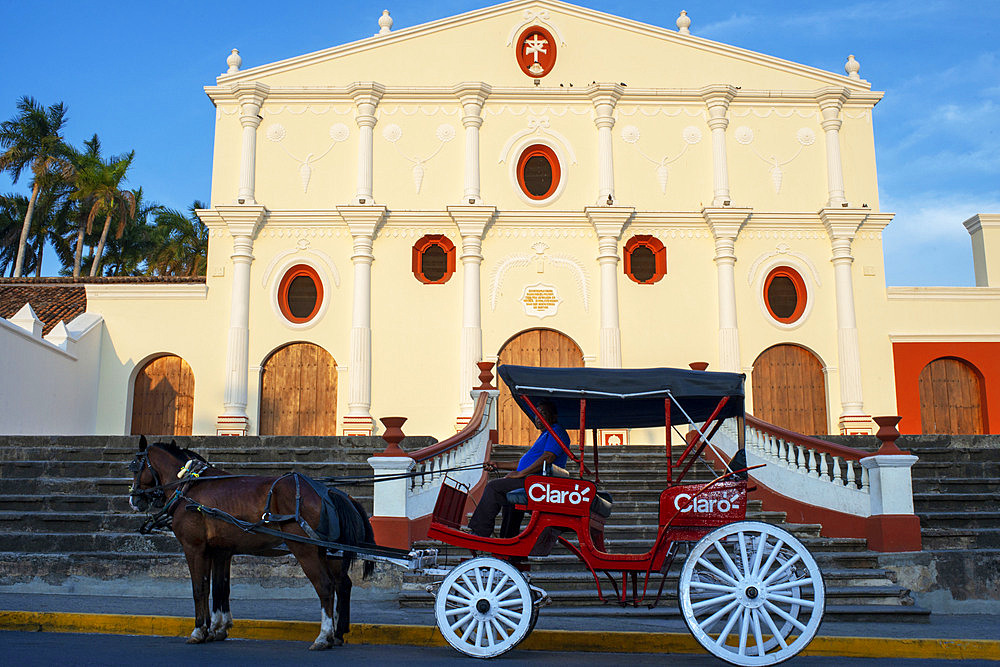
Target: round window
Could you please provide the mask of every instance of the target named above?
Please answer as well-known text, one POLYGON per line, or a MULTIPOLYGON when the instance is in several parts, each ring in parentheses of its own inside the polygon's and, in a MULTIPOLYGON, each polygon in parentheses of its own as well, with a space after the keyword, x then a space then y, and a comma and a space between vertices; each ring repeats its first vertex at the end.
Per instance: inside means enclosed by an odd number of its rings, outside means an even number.
POLYGON ((662 242, 650 235, 635 235, 625 244, 624 253, 624 271, 634 281, 641 284, 651 284, 660 280, 666 274, 666 252, 662 242))
POLYGON ((798 272, 789 267, 777 267, 768 274, 764 284, 764 300, 770 315, 779 322, 787 324, 797 321, 802 315, 806 307, 807 295, 804 282, 798 272))
POLYGON ((421 282, 427 284, 442 284, 448 281, 455 270, 455 245, 444 235, 425 235, 412 248, 412 270, 416 278, 421 282))
POLYGON ((534 200, 543 200, 549 198, 557 189, 561 174, 558 158, 552 149, 544 145, 532 145, 523 151, 518 161, 517 170, 518 183, 525 195, 534 200))
POLYGON ((310 321, 317 313, 322 305, 323 295, 322 283, 317 273, 313 268, 306 265, 298 265, 293 267, 286 272, 279 285, 278 299, 281 311, 285 318, 294 323, 304 323, 310 321))

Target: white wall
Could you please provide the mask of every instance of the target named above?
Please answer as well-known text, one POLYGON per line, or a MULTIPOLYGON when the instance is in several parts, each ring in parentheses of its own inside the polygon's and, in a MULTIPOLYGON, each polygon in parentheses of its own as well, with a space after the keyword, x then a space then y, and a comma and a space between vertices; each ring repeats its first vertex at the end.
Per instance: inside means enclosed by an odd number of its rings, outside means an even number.
POLYGON ((45 339, 22 327, 0 317, 0 434, 70 435, 95 433, 97 408, 98 373, 103 319, 98 315, 84 313, 65 326, 61 322, 45 339))

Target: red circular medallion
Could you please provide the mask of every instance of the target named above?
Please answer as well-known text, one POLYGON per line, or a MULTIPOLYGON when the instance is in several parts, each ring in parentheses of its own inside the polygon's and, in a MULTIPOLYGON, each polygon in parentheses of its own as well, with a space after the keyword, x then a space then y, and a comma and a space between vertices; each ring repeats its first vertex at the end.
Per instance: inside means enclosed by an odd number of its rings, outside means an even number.
POLYGON ((554 66, 556 55, 556 43, 549 31, 537 26, 532 26, 523 31, 516 42, 516 58, 521 69, 528 77, 539 78, 548 74, 554 66))

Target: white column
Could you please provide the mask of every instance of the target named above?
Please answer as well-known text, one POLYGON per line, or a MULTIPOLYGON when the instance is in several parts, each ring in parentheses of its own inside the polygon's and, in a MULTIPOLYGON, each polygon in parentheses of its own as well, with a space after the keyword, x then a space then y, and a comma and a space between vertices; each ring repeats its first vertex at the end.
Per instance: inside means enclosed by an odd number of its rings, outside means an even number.
POLYGON ((353 300, 350 348, 348 399, 348 412, 343 418, 343 435, 371 435, 374 430, 374 421, 370 413, 372 392, 371 305, 371 270, 373 259, 373 239, 386 214, 386 208, 366 206, 338 207, 339 212, 349 226, 353 240, 353 300))
POLYGON ((833 88, 826 88, 821 91, 817 98, 822 116, 821 126, 825 133, 825 139, 827 163, 828 198, 827 207, 844 206, 848 205, 845 195, 839 133, 842 123, 839 117, 843 104, 849 96, 849 91, 845 89, 833 88))
POLYGON ((478 383, 478 362, 482 360, 481 287, 482 240, 486 229, 496 213, 495 207, 469 206, 448 206, 448 212, 458 227, 462 242, 462 252, 460 258, 462 265, 463 295, 462 322, 458 386, 459 416, 455 423, 458 428, 464 426, 473 412, 474 404, 470 392, 478 383))
POLYGON ((380 100, 385 91, 385 86, 374 82, 356 82, 348 85, 348 92, 352 97, 355 103, 357 111, 355 119, 359 129, 357 181, 357 188, 353 203, 359 205, 374 205, 373 192, 373 138, 374 128, 377 122, 375 111, 380 100))
POLYGON ((585 213, 594 227, 598 237, 598 261, 600 269, 600 288, 601 300, 600 323, 600 363, 602 367, 619 368, 622 364, 621 341, 619 321, 618 282, 618 242, 625 227, 635 212, 634 208, 624 207, 602 206, 585 208, 585 213))
POLYGON ((726 139, 726 132, 729 122, 727 115, 729 105, 736 93, 736 87, 728 85, 714 85, 701 89, 701 95, 707 106, 708 118, 707 123, 711 131, 713 156, 713 207, 729 206, 731 199, 729 187, 726 139))
POLYGON ((463 110, 462 123, 465 130, 465 158, 464 183, 462 203, 472 205, 480 204, 482 200, 481 196, 480 175, 480 128, 483 122, 482 113, 483 106, 492 89, 490 85, 480 82, 463 82, 453 87, 453 92, 459 99, 463 110))
POLYGON ((234 91, 239 101, 240 107, 240 122, 242 127, 240 173, 236 203, 252 205, 256 204, 255 193, 256 132, 261 122, 260 109, 269 90, 268 86, 258 83, 245 83, 236 87, 234 91))
POLYGON ((714 258, 717 268, 719 357, 719 370, 733 372, 741 372, 738 322, 735 289, 735 243, 740 231, 751 213, 751 209, 717 208, 705 208, 702 213, 712 232, 715 240, 715 254, 714 258))
POLYGON ((225 379, 223 401, 223 413, 217 419, 217 434, 222 435, 246 435, 249 429, 249 418, 246 411, 248 401, 249 347, 249 320, 252 254, 254 239, 267 214, 263 206, 238 205, 234 206, 221 206, 198 212, 205 224, 224 222, 233 238, 231 309, 225 368, 225 379))
POLYGON ((852 265, 854 260, 851 249, 852 241, 868 213, 854 209, 821 209, 820 217, 831 239, 836 298, 838 337, 838 355, 842 411, 840 422, 841 432, 857 433, 859 427, 870 433, 871 419, 864 412, 861 381, 862 377, 858 333, 853 290, 852 265))
POLYGON ((595 108, 595 116, 594 121, 598 131, 598 161, 599 169, 598 180, 599 190, 596 205, 611 205, 615 202, 614 195, 614 177, 612 129, 615 123, 614 112, 615 106, 625 89, 619 84, 600 83, 591 85, 586 91, 595 108))

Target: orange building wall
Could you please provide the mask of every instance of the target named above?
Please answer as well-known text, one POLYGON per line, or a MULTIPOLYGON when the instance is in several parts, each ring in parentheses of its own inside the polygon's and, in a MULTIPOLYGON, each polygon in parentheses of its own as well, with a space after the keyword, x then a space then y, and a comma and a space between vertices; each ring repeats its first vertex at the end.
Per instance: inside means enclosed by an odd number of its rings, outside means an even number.
POLYGON ((921 371, 929 362, 942 357, 952 357, 962 359, 975 367, 983 375, 986 406, 985 423, 987 433, 1000 433, 1000 342, 914 342, 910 343, 892 343, 893 351, 897 409, 901 419, 897 429, 904 434, 921 434, 921 421, 918 378, 921 371))

